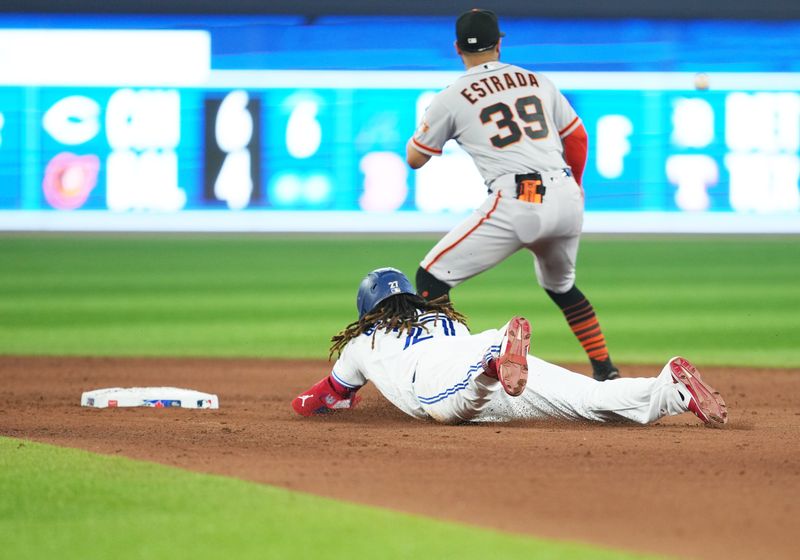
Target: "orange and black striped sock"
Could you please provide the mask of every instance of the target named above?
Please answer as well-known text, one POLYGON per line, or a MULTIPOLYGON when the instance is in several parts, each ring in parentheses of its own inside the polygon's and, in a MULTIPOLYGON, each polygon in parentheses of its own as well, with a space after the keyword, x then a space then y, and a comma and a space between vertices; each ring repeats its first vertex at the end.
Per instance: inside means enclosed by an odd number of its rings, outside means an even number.
POLYGON ((562 310, 571 329, 587 354, 590 359, 596 361, 607 361, 609 356, 604 336, 601 329, 594 310, 589 301, 584 298, 581 301, 562 310))
POLYGON ((591 304, 574 285, 569 291, 563 294, 557 294, 548 290, 548 294, 561 309, 571 329, 592 362, 605 362, 609 360, 609 355, 604 337, 594 310, 591 304))

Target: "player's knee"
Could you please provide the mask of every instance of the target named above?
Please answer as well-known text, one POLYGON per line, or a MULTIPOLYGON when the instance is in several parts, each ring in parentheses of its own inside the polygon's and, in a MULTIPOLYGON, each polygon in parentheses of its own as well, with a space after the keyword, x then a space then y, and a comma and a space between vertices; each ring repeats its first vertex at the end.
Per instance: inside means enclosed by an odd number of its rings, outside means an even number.
POLYGON ((429 272, 423 268, 419 267, 416 274, 416 288, 419 295, 428 300, 432 300, 444 295, 448 295, 451 287, 447 284, 438 279, 429 272))

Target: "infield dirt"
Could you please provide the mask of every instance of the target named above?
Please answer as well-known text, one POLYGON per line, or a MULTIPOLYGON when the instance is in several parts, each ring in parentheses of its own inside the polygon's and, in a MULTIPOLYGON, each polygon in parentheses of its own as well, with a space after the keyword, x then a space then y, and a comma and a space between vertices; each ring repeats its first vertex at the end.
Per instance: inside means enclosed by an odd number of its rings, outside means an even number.
MULTIPOLYGON (((37 358, 0 356, 0 434, 139 459, 264 483, 360 503, 518 533, 599 544, 628 550, 709 559, 795 558, 800 545, 800 370, 753 370, 700 367, 704 377, 721 391, 729 405, 730 423, 724 430, 707 429, 691 413, 647 426, 546 422, 447 426, 411 419, 392 407, 371 387, 365 388, 359 409, 307 420, 294 415, 289 406, 292 397, 328 373, 328 363, 319 361, 184 359, 37 358), (88 409, 79 407, 81 391, 112 386, 179 386, 219 394, 221 410, 139 409, 88 409)), ((624 366, 625 376, 654 376, 660 367, 624 366)))

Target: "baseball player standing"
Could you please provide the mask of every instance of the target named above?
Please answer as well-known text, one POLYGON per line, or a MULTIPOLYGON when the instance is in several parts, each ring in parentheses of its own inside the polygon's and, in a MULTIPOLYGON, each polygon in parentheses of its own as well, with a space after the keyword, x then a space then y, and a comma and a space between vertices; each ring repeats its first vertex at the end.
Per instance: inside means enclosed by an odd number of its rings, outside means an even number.
POLYGON ((620 377, 612 362, 594 308, 575 284, 575 266, 583 219, 584 196, 580 184, 587 157, 587 135, 581 120, 564 96, 545 76, 499 61, 501 38, 496 15, 492 11, 475 9, 461 15, 456 22, 456 49, 467 70, 464 75, 434 97, 419 127, 407 145, 407 162, 414 170, 423 167, 432 156, 441 155, 444 144, 454 138, 472 157, 488 188, 489 197, 473 214, 442 238, 422 260, 416 276, 418 293, 429 300, 449 295, 449 289, 494 266, 521 248, 532 251, 537 280, 562 311, 592 364, 594 378, 601 381, 620 377))

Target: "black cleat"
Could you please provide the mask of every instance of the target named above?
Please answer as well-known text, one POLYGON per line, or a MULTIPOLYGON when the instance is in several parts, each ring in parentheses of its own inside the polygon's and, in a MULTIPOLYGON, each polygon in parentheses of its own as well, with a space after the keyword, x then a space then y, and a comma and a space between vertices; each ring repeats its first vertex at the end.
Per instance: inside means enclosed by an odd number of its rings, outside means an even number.
POLYGON ((590 360, 593 368, 593 378, 598 381, 607 381, 620 378, 619 370, 614 366, 610 359, 604 361, 590 360))

